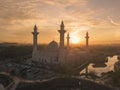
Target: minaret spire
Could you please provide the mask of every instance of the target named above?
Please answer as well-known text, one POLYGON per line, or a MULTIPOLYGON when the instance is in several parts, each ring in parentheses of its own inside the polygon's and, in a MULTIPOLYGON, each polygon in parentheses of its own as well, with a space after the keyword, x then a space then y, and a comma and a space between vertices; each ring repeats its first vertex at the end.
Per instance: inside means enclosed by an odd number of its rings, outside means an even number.
POLYGON ((39 33, 37 30, 37 26, 35 25, 33 29, 35 30, 32 32, 33 36, 33 58, 34 58, 37 51, 37 37, 39 33))
POLYGON ((89 35, 87 31, 86 34, 86 38, 85 36, 86 40, 86 48, 90 47, 89 46, 89 35))
POLYGON ((66 31, 65 29, 64 31, 64 26, 65 28, 64 23, 62 20, 60 27, 60 30, 57 31, 60 33, 60 49, 64 49, 64 34, 66 31))
POLYGON ((61 30, 64 30, 64 22, 62 21, 60 26, 61 30))
POLYGON ((34 27, 34 32, 37 32, 37 28, 36 23, 34 27))
POLYGON ((67 49, 69 49, 70 45, 69 47, 69 43, 70 37, 68 32, 67 37, 67 49))

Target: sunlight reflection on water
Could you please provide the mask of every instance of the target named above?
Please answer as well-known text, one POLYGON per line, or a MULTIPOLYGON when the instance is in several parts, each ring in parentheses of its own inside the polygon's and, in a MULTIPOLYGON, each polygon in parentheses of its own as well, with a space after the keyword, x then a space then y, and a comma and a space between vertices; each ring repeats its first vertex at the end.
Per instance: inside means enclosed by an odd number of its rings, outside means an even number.
MULTIPOLYGON (((114 71, 114 65, 118 60, 117 56, 118 57, 117 55, 116 55, 112 57, 108 57, 108 62, 104 64, 108 65, 105 67, 98 67, 94 68, 93 65, 94 64, 91 64, 88 66, 89 70, 89 72, 93 71, 98 75, 99 75, 100 77, 101 73, 110 71, 114 71)), ((85 73, 85 70, 84 70, 80 73, 85 73)))

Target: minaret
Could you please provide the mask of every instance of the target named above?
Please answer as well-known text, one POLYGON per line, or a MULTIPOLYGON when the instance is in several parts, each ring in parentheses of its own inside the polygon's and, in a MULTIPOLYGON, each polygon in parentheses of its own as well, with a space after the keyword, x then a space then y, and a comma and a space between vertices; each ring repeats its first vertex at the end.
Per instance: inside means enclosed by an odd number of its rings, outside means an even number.
POLYGON ((64 49, 64 32, 65 34, 66 30, 64 30, 64 22, 62 21, 60 26, 60 30, 57 31, 60 33, 60 49, 64 49))
POLYGON ((86 37, 86 48, 90 47, 89 46, 89 36, 87 31, 86 35, 85 39, 86 37))
POLYGON ((68 32, 66 39, 67 37, 67 49, 69 49, 69 43, 70 37, 68 32))
POLYGON ((34 29, 33 33, 32 31, 33 37, 33 58, 34 58, 37 51, 37 34, 38 36, 39 32, 37 32, 37 26, 35 24, 34 29))

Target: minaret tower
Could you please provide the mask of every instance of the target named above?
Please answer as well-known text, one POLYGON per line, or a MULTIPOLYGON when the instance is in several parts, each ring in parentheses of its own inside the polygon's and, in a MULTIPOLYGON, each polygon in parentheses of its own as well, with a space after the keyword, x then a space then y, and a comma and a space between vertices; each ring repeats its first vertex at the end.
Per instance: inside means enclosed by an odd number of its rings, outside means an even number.
POLYGON ((68 32, 67 37, 67 49, 69 49, 69 43, 70 37, 68 32))
POLYGON ((32 31, 33 37, 33 58, 34 58, 37 51, 37 36, 39 33, 37 30, 37 26, 35 24, 34 29, 33 33, 32 31))
POLYGON ((60 49, 64 49, 64 32, 65 34, 66 30, 64 30, 64 22, 62 21, 60 26, 60 30, 57 31, 60 33, 60 49))
POLYGON ((90 47, 89 46, 89 36, 87 31, 86 35, 85 39, 86 37, 86 48, 90 47))

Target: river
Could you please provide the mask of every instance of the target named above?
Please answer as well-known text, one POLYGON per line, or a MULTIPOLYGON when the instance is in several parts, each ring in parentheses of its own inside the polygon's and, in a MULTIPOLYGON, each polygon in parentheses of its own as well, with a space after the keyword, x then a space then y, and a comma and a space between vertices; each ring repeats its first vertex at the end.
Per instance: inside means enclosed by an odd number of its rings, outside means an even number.
MULTIPOLYGON (((118 60, 117 56, 118 57, 117 55, 112 56, 114 57, 109 57, 108 55, 108 62, 104 63, 108 66, 104 67, 95 67, 94 69, 93 64, 89 64, 88 68, 89 72, 95 72, 99 77, 101 74, 101 73, 110 71, 114 71, 114 65, 118 60)), ((81 73, 85 73, 85 68, 82 72, 81 70, 81 73)))

